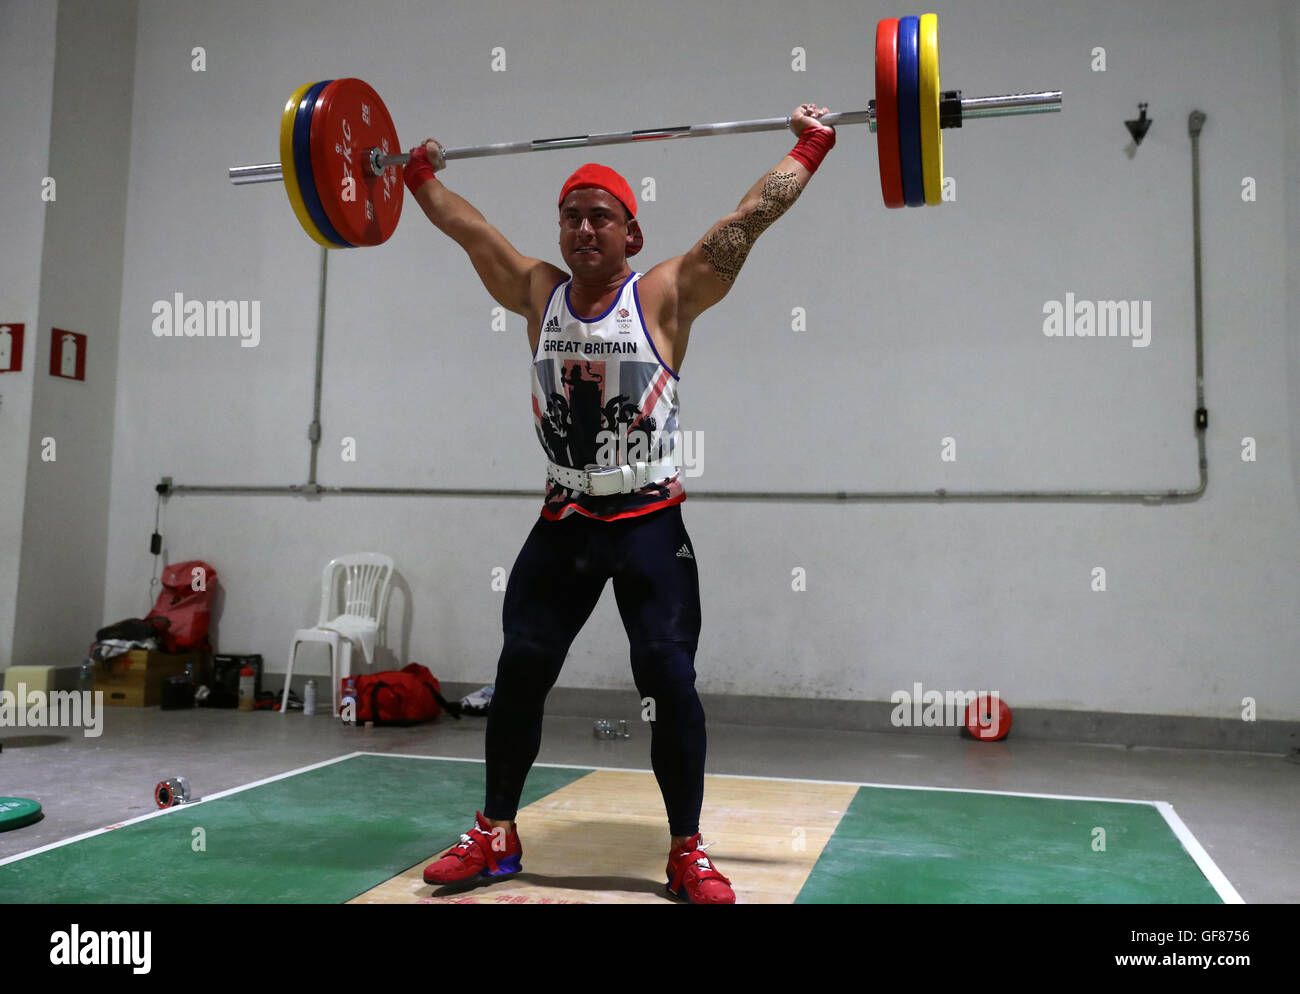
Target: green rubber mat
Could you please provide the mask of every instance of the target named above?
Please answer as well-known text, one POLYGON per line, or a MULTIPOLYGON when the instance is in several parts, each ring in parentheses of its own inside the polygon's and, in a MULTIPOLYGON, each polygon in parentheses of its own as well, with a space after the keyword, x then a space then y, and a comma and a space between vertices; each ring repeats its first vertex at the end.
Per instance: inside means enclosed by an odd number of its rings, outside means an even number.
MULTIPOLYGON (((198 804, 182 807, 0 866, 0 904, 68 903, 85 904, 182 903, 343 903, 449 846, 468 827, 483 801, 484 769, 482 762, 435 761, 361 754, 198 804)), ((589 770, 535 767, 528 776, 521 807, 588 774, 589 770)))
MULTIPOLYGON (((343 903, 398 875, 454 842, 483 800, 483 763, 430 758, 357 754, 71 841, 0 865, 0 901, 6 904, 263 903, 343 903)), ((1236 895, 1185 829, 1183 837, 1201 856, 1204 872, 1173 830, 1177 815, 1148 803, 860 785, 799 893, 795 903, 1219 903, 1222 899, 1205 874, 1212 873, 1230 900, 1236 895)), ((534 766, 519 806, 525 807, 593 772, 586 768, 534 766)))
POLYGON ((1221 903, 1221 898, 1155 806, 1143 803, 861 786, 801 890, 795 903, 1144 903, 1221 903), (1093 847, 1104 841, 1104 851, 1093 847))

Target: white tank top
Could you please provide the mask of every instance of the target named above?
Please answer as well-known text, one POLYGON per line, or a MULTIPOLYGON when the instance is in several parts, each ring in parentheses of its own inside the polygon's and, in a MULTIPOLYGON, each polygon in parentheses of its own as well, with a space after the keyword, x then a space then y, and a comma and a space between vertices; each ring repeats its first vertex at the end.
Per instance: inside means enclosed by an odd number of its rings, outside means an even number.
MULTIPOLYGON (((544 312, 538 346, 532 361, 532 405, 536 432, 548 459, 558 465, 581 470, 592 464, 608 467, 639 461, 652 461, 675 455, 678 438, 677 376, 660 357, 646 330, 636 288, 641 275, 634 272, 624 283, 609 310, 594 319, 578 318, 569 303, 571 279, 555 286, 544 312)), ((576 513, 606 521, 639 515, 685 500, 679 472, 670 479, 650 484, 631 494, 592 497, 548 480, 542 516, 554 520, 576 513)))

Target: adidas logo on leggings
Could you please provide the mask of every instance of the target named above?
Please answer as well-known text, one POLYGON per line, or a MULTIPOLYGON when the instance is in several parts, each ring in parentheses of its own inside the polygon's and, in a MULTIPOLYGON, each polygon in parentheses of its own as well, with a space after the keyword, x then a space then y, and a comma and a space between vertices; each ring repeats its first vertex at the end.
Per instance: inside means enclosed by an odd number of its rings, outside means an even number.
POLYGON ((679 558, 684 558, 693 560, 693 554, 686 544, 683 544, 675 555, 679 558))

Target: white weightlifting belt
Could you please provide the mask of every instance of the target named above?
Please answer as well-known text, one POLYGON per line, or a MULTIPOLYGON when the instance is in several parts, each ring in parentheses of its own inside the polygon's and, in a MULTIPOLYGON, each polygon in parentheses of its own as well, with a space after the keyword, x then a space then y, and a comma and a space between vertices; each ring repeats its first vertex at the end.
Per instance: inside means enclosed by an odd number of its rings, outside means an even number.
POLYGON ((631 493, 649 484, 671 478, 677 471, 674 459, 670 456, 653 462, 640 461, 608 468, 590 465, 584 470, 571 469, 548 461, 548 478, 571 490, 581 492, 591 496, 602 496, 631 493))

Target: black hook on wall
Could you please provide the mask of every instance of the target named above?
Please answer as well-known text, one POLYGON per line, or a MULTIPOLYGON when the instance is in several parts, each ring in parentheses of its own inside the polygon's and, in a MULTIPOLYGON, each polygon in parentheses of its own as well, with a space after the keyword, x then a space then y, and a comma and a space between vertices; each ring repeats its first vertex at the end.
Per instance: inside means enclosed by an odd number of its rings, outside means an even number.
POLYGON ((1139 118, 1125 121, 1125 125, 1133 139, 1135 145, 1140 145, 1153 121, 1147 117, 1147 103, 1139 103, 1139 118))

